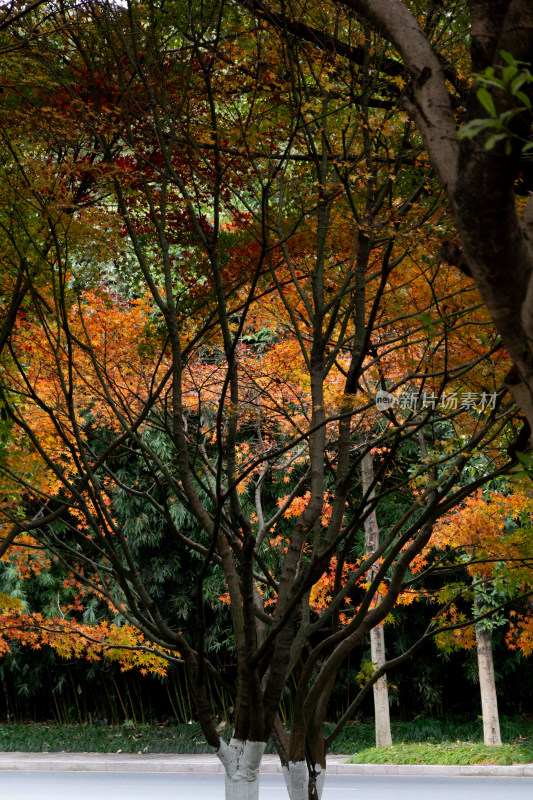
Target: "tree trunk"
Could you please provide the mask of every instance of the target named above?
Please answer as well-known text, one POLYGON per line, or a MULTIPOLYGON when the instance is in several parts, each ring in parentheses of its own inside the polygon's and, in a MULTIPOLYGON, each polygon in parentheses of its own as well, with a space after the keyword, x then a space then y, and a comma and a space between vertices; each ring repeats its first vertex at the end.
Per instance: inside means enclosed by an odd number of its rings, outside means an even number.
POLYGON ((479 680, 481 697, 483 724, 484 744, 490 746, 501 746, 499 719, 493 662, 492 639, 492 633, 490 629, 478 624, 475 627, 477 647, 479 680))
MULTIPOLYGON (((375 731, 376 747, 380 747, 392 744, 389 704, 388 689, 386 676, 384 675, 373 686, 375 717, 375 731)), ((385 662, 385 651, 384 628, 382 625, 372 629, 370 633, 371 649, 371 659, 376 668, 380 668, 385 662)))
POLYGON ((216 753, 225 768, 225 794, 226 800, 259 800, 259 769, 266 742, 244 741, 232 738, 229 745, 222 741, 216 753))
MULTIPOLYGON (((265 746, 264 742, 244 741, 232 738, 228 746, 223 740, 216 753, 225 768, 225 800, 259 800, 259 769, 265 746)), ((319 765, 315 766, 316 776, 314 782, 310 780, 306 761, 290 762, 288 767, 283 766, 283 772, 290 800, 321 800, 326 771, 319 765)))
MULTIPOLYGON (((373 687, 374 699, 376 748, 392 744, 387 680, 384 674, 373 687)), ((381 667, 385 662, 385 652, 384 629, 381 624, 370 631, 371 653, 371 658, 375 668, 381 667)), ((364 523, 365 531, 365 546, 370 554, 379 548, 379 529, 375 510, 367 516, 364 523)), ((363 457, 361 471, 363 494, 367 494, 373 481, 374 475, 372 456, 370 452, 363 457)), ((374 498, 374 488, 368 494, 368 502, 374 498)), ((370 569, 368 577, 370 581, 373 577, 374 569, 370 569)))
POLYGON ((308 767, 306 761, 300 761, 296 762, 289 762, 288 767, 283 767, 283 772, 290 800, 320 800, 322 796, 323 787, 325 779, 325 770, 319 765, 315 765, 316 776, 313 787, 310 781, 308 767))

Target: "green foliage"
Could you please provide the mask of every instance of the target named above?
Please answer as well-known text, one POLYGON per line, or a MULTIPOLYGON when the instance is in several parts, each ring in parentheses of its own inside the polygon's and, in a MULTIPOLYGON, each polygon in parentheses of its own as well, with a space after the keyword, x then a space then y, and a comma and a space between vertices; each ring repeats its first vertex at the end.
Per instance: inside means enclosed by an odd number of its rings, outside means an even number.
POLYGON ((492 150, 498 142, 505 142, 505 154, 510 155, 514 143, 519 142, 523 153, 533 150, 533 143, 523 139, 510 127, 516 118, 532 111, 532 102, 526 90, 533 82, 533 76, 528 65, 516 59, 510 54, 502 50, 501 55, 507 65, 497 70, 490 65, 483 73, 474 76, 478 87, 476 92, 478 100, 489 116, 471 120, 462 127, 458 135, 460 139, 472 139, 481 134, 485 134, 485 150, 492 150), (503 99, 506 110, 499 110, 495 101, 495 95, 503 99))
POLYGON ((131 720, 122 725, 118 726, 80 724, 63 725, 39 723, 5 725, 0 727, 0 748, 4 751, 61 752, 115 752, 119 750, 126 753, 149 752, 203 752, 197 748, 204 739, 198 724, 178 726, 135 725, 131 720))
MULTIPOLYGON (((397 744, 390 748, 373 748, 375 734, 373 722, 356 722, 346 726, 333 745, 330 753, 346 753, 357 751, 353 763, 399 763, 432 764, 521 763, 533 761, 533 740, 530 723, 525 717, 502 717, 501 724, 504 745, 500 748, 487 748, 482 745, 482 721, 478 719, 468 722, 454 720, 444 721, 431 718, 419 718, 411 722, 392 722, 392 737, 397 744)), ((211 753, 198 723, 178 725, 170 724, 139 724, 127 719, 123 725, 34 723, 0 725, 0 750, 6 752, 93 752, 108 753, 120 751, 126 753, 211 753)), ((229 740, 232 726, 226 725, 221 732, 223 739, 229 740)), ((268 751, 273 752, 273 744, 269 743, 268 751)), ((326 726, 327 733, 332 726, 326 726)))
MULTIPOLYGON (((151 495, 167 491, 169 512, 175 525, 192 539, 208 545, 208 538, 182 504, 174 500, 172 491, 161 473, 147 468, 140 449, 129 448, 115 453, 115 474, 124 488, 116 488, 110 497, 115 519, 122 526, 130 548, 141 566, 141 573, 143 581, 166 614, 169 624, 174 624, 177 619, 186 630, 188 624, 194 625, 195 598, 190 587, 195 585, 198 569, 199 555, 192 549, 186 549, 176 541, 163 515, 159 513, 157 503, 151 502, 151 495), (130 492, 128 486, 138 491, 130 492)), ((205 578, 202 591, 206 613, 209 618, 208 646, 216 651, 228 639, 227 626, 230 610, 218 600, 226 589, 223 574, 219 566, 214 563, 205 578)), ((161 462, 171 465, 174 453, 162 421, 154 419, 154 427, 148 427, 143 433, 143 445, 150 448, 161 462)), ((93 428, 90 432, 94 438, 95 453, 107 445, 109 434, 106 430, 93 428)), ((201 497, 208 510, 213 508, 205 492, 201 497)))
MULTIPOLYGON (((91 724, 74 724, 60 725, 53 723, 8 724, 0 725, 0 750, 4 752, 94 752, 107 753, 121 751, 125 753, 211 753, 198 723, 178 725, 170 724, 139 724, 127 719, 123 725, 91 724)), ((405 758, 411 753, 412 762, 398 760, 390 763, 484 763, 474 759, 483 751, 479 742, 482 737, 481 720, 465 723, 422 718, 409 723, 403 722, 392 723, 393 740, 402 743, 386 750, 388 758, 405 758), (465 760, 433 761, 413 760, 417 758, 462 758, 465 760), (466 760, 470 752, 472 760, 466 760), (457 738, 463 745, 457 745, 457 738)), ((387 763, 386 759, 378 761, 385 749, 377 750, 372 747, 375 735, 373 723, 356 722, 347 726, 334 743, 330 753, 347 753, 357 750, 356 763, 387 763)), ((502 718, 502 735, 509 744, 500 749, 503 755, 511 753, 514 761, 533 760, 533 743, 529 723, 522 717, 502 718)), ((227 741, 231 734, 231 726, 226 725, 220 733, 227 741)), ((267 750, 273 752, 272 743, 267 750)), ((510 760, 497 763, 512 763, 510 760)))
MULTIPOLYGON (((121 725, 91 724, 86 723, 61 725, 53 723, 40 723, 0 725, 0 752, 85 752, 108 753, 118 752, 129 753, 211 753, 212 749, 207 744, 199 724, 195 722, 182 725, 163 725, 136 724, 133 720, 127 720, 121 725)), ((229 742, 231 735, 230 725, 221 731, 222 738, 229 742)))

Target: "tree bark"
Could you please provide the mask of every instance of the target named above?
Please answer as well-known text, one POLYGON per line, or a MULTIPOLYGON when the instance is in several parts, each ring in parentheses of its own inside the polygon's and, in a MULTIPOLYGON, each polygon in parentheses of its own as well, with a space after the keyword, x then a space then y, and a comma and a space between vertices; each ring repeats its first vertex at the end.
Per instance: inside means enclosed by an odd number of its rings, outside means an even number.
MULTIPOLYGON (((373 688, 375 716, 375 726, 376 748, 392 744, 387 680, 385 674, 376 683, 373 688)), ((382 667, 386 662, 385 651, 384 629, 381 624, 370 631, 371 653, 372 662, 376 669, 382 667)), ((379 527, 374 509, 365 519, 365 545, 368 552, 375 552, 379 546, 379 527)), ((374 490, 372 486, 374 475, 372 456, 369 451, 363 458, 361 469, 363 494, 368 494, 368 503, 374 499, 374 490)))
POLYGON ((283 772, 290 800, 321 800, 325 778, 325 770, 319 765, 315 765, 316 777, 314 791, 310 784, 308 766, 305 761, 300 761, 296 762, 289 762, 288 767, 283 767, 283 772))
POLYGON ((216 753, 225 768, 225 794, 226 800, 259 800, 259 768, 266 744, 265 742, 244 741, 232 738, 229 745, 222 741, 216 753))
MULTIPOLYGON (((392 744, 388 690, 386 675, 383 675, 376 683, 373 688, 375 716, 375 731, 376 747, 382 747, 392 744)), ((377 669, 384 665, 386 660, 385 653, 385 645, 384 630, 383 626, 379 626, 371 630, 370 634, 372 663, 377 669)))
POLYGON ((492 645, 492 634, 491 629, 479 624, 475 626, 477 647, 479 680, 481 697, 483 724, 484 744, 488 746, 501 746, 501 741, 497 697, 495 682, 492 645))

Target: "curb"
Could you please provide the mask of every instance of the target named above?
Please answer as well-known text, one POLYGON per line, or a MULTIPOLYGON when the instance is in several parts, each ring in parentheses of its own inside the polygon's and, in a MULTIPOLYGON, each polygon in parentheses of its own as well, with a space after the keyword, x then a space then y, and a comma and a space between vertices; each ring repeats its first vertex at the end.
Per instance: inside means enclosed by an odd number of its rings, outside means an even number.
MULTIPOLYGON (((169 773, 197 773, 220 774, 224 772, 222 765, 215 755, 110 754, 80 753, 5 753, 0 753, 0 770, 63 772, 67 771, 169 773)), ((406 776, 452 776, 533 777, 533 764, 522 764, 509 766, 489 765, 458 766, 438 765, 402 765, 350 764, 345 761, 351 756, 333 755, 328 758, 327 775, 406 776)), ((278 774, 282 772, 277 755, 265 755, 262 761, 260 774, 278 774)))

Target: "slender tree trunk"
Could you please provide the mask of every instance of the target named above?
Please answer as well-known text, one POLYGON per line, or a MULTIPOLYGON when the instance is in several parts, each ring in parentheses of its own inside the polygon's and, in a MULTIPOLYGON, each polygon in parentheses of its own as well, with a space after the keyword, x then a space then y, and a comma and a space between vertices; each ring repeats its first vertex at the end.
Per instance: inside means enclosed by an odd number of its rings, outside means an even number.
POLYGON ((490 746, 501 746, 501 741, 497 697, 494 672, 492 642, 492 630, 479 624, 475 626, 477 647, 479 679, 481 698, 483 724, 484 744, 490 746))
MULTIPOLYGON (((375 729, 376 747, 380 747, 392 744, 390 721, 389 701, 387 680, 385 674, 376 683, 373 688, 375 716, 375 729)), ((384 628, 382 625, 372 629, 370 633, 371 649, 371 657, 374 665, 379 669, 385 662, 385 649, 384 628)))
POLYGON ((265 748, 265 742, 244 741, 232 738, 229 745, 222 741, 217 754, 225 769, 225 794, 226 800, 259 800, 259 768, 265 748))
MULTIPOLYGON (((392 744, 387 680, 385 674, 376 683, 373 688, 374 698, 376 748, 392 744)), ((371 659, 376 668, 382 667, 385 662, 385 650, 384 629, 381 624, 370 631, 371 653, 371 659)), ((374 510, 365 520, 365 544, 368 552, 374 552, 379 547, 379 529, 376 515, 374 510)), ((363 458, 361 471, 363 493, 367 493, 373 481, 374 473, 371 453, 367 453, 363 458)), ((373 488, 367 499, 372 500, 374 496, 373 488)))

